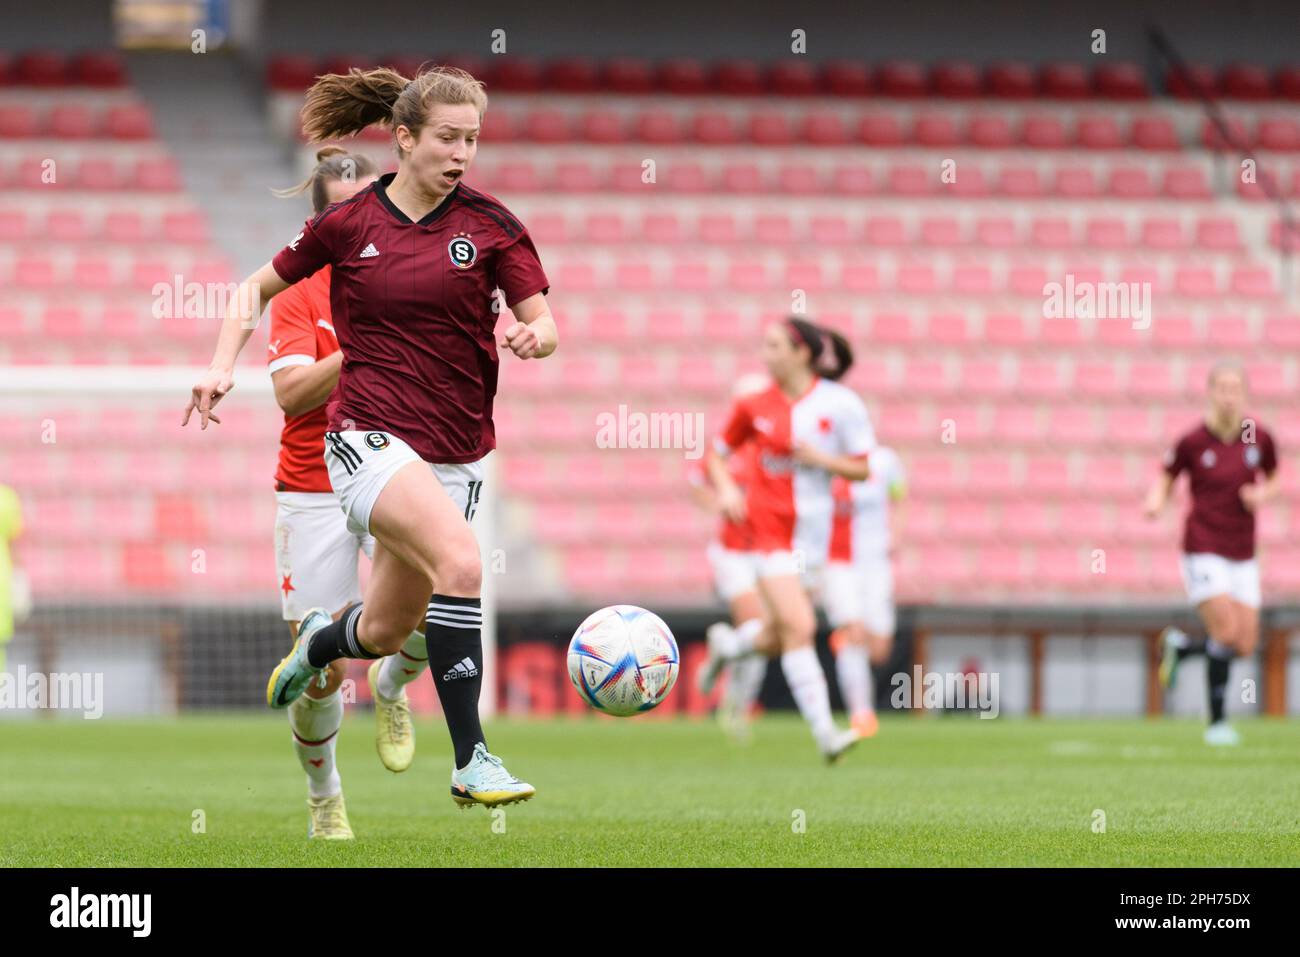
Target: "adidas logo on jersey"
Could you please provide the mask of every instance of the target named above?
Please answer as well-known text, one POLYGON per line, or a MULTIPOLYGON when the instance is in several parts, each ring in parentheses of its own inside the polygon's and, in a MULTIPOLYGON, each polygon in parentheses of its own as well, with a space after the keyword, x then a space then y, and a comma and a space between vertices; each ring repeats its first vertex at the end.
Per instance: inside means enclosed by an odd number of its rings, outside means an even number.
POLYGON ((360 254, 360 258, 370 258, 378 256, 379 252, 375 247, 373 243, 369 243, 360 254))
POLYGON ((444 674, 442 680, 446 681, 474 677, 478 675, 478 670, 471 659, 467 656, 457 663, 454 667, 444 674))

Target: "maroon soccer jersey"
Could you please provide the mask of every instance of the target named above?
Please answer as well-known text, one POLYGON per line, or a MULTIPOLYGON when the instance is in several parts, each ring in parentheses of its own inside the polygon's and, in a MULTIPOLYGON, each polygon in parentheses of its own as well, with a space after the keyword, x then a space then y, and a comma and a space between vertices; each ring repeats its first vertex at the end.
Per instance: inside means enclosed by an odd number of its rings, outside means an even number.
POLYGON ((1247 443, 1238 438, 1228 444, 1215 436, 1204 423, 1181 438, 1165 457, 1165 470, 1172 479, 1185 469, 1188 473, 1192 504, 1186 519, 1182 545, 1184 553, 1212 553, 1236 561, 1248 560, 1254 556, 1255 517, 1240 500, 1240 488, 1255 481, 1260 472, 1270 477, 1277 467, 1276 449, 1271 436, 1261 428, 1255 429, 1255 442, 1247 443))
POLYGON ((418 222, 413 222, 393 204, 385 192, 396 174, 388 173, 350 199, 331 206, 305 224, 301 233, 273 258, 273 266, 282 279, 292 284, 331 264, 331 311, 343 357, 336 403, 330 411, 329 430, 366 429, 391 432, 406 441, 426 462, 463 463, 477 460, 495 447, 492 407, 498 380, 498 351, 494 337, 493 289, 500 288, 509 307, 550 287, 533 243, 525 227, 493 197, 459 183, 440 205, 418 222))

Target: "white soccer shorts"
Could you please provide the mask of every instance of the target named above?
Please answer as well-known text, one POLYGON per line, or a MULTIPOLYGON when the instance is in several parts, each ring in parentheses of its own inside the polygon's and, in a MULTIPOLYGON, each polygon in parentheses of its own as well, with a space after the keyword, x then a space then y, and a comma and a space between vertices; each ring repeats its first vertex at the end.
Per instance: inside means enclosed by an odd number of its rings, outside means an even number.
POLYGON ((838 628, 853 622, 860 622, 873 634, 891 638, 895 634, 896 616, 894 603, 892 566, 887 558, 874 558, 850 562, 831 562, 827 564, 823 580, 823 604, 832 628, 838 628))
POLYGON ((759 553, 729 549, 714 541, 708 547, 707 554, 713 573, 715 589, 720 598, 728 604, 742 594, 756 591, 760 557, 759 553))
MULTIPOLYGON (((403 440, 389 432, 358 431, 326 432, 325 459, 332 486, 347 520, 348 529, 358 535, 370 533, 370 515, 380 494, 396 472, 409 462, 422 461, 417 453, 403 440)), ((483 460, 462 464, 427 464, 467 521, 472 521, 480 500, 483 482, 483 460)))
POLYGON ((374 540, 370 535, 358 535, 351 532, 334 493, 276 492, 277 506, 275 529, 275 547, 283 616, 286 621, 300 621, 311 607, 322 607, 332 613, 361 598, 358 570, 358 552, 362 551, 372 557, 374 540))
POLYGON ((1260 577, 1257 559, 1235 561, 1213 553, 1190 553, 1182 555, 1181 564, 1183 577, 1189 600, 1194 606, 1214 597, 1226 595, 1243 604, 1256 609, 1261 605, 1260 577))

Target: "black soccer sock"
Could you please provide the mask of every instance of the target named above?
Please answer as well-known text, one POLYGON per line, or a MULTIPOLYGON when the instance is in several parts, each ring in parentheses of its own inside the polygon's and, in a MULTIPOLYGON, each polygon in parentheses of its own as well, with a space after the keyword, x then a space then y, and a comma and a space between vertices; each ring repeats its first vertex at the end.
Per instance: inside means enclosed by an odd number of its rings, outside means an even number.
POLYGON ((1225 717, 1225 702, 1231 658, 1231 652, 1218 646, 1207 652, 1207 682, 1211 724, 1223 721, 1225 717), (1221 656, 1225 651, 1227 656, 1221 656))
POLYGON ((481 742, 486 744, 479 717, 478 705, 482 682, 483 656, 481 631, 482 621, 480 598, 452 597, 434 594, 431 598, 426 615, 425 632, 428 659, 455 752, 455 767, 464 768, 472 758, 475 745, 481 742))
POLYGON ((333 661, 342 658, 371 659, 380 658, 384 655, 372 653, 362 646, 357 635, 357 626, 363 606, 359 603, 347 609, 339 619, 313 633, 308 642, 307 649, 307 661, 314 667, 320 668, 333 661))

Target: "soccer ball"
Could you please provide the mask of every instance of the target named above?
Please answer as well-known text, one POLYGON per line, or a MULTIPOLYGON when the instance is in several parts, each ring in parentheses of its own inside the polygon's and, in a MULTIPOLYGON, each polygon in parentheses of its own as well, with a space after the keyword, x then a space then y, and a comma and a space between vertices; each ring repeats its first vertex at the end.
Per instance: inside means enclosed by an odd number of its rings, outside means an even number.
POLYGON ((670 629, 657 615, 634 605, 615 605, 598 610, 587 617, 574 634, 567 653, 567 663, 570 679, 581 697, 596 709, 613 716, 628 716, 653 709, 665 699, 677 679, 680 658, 677 644, 670 629))

